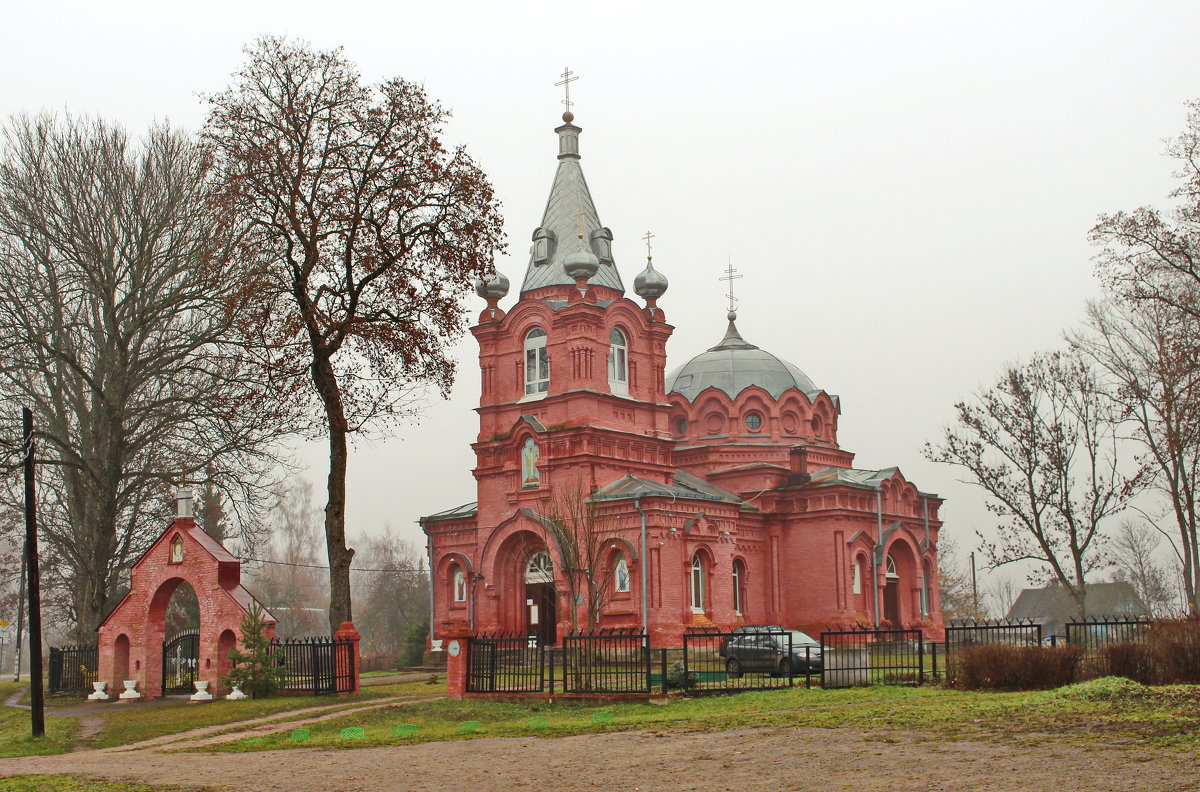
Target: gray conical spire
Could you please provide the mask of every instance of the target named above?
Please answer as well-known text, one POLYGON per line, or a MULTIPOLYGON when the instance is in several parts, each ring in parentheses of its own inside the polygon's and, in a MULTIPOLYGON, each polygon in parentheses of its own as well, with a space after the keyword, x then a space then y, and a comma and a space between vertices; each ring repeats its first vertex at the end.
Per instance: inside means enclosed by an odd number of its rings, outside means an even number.
POLYGON ((541 224, 534 232, 530 258, 521 293, 552 285, 575 285, 575 281, 564 269, 565 259, 580 248, 579 231, 582 220, 583 243, 599 260, 598 272, 589 279, 589 285, 607 287, 623 292, 623 286, 611 254, 611 231, 602 226, 581 168, 578 139, 581 128, 571 123, 573 116, 564 113, 564 123, 555 130, 559 137, 559 163, 541 224))

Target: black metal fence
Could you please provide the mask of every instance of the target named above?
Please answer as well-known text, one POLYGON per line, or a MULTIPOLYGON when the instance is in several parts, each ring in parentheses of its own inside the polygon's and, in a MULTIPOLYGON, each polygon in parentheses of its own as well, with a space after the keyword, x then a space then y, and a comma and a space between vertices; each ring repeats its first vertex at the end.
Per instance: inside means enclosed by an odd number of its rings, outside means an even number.
POLYGON ((466 688, 470 692, 484 692, 541 693, 545 688, 546 653, 536 640, 515 634, 511 635, 483 635, 474 637, 467 641, 468 658, 466 688))
POLYGON ((648 637, 641 633, 615 634, 569 635, 563 638, 562 657, 562 689, 564 693, 608 694, 621 693, 651 693, 652 660, 648 637))
POLYGON ((777 631, 694 633, 684 635, 682 656, 668 673, 668 681, 693 693, 713 693, 791 687, 802 677, 811 686, 811 676, 820 674, 821 648, 798 640, 793 632, 777 631))
POLYGON ((1082 647, 1085 653, 1080 661, 1085 676, 1105 676, 1115 673, 1128 674, 1132 672, 1136 675, 1150 677, 1150 660, 1141 649, 1147 645, 1154 621, 1145 617, 1129 616, 1109 616, 1066 623, 1066 638, 1070 645, 1082 647), (1109 649, 1121 644, 1126 645, 1127 649, 1109 649))
POLYGON ((92 683, 97 681, 98 661, 98 645, 71 645, 60 647, 50 647, 48 669, 48 692, 52 694, 80 692, 92 692, 92 683))
POLYGON ((280 685, 280 692, 313 695, 332 695, 354 692, 357 675, 357 659, 354 642, 336 640, 329 637, 314 637, 276 640, 272 642, 272 650, 276 664, 286 669, 280 685))
POLYGON ((1042 644, 1042 625, 1028 620, 956 620, 946 627, 946 647, 948 655, 966 646, 980 644, 1037 645, 1042 644))
POLYGON ((822 656, 821 685, 826 688, 840 688, 861 685, 884 684, 923 684, 925 672, 925 648, 922 632, 918 630, 873 630, 849 629, 821 632, 822 656))

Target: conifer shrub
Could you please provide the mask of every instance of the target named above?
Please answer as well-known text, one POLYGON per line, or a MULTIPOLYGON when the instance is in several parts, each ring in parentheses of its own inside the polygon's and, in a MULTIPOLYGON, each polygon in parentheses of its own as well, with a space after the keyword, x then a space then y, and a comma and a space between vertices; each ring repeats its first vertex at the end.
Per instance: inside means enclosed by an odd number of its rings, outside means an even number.
POLYGON ((949 659, 946 682, 948 686, 966 690, 1026 690, 1056 688, 1074 682, 1084 651, 1076 646, 1047 647, 1039 646, 1016 646, 1005 644, 978 644, 958 649, 949 659))
POLYGON ((276 664, 270 641, 265 632, 264 611, 258 603, 254 603, 241 624, 241 649, 233 648, 228 656, 234 666, 224 681, 230 686, 236 686, 252 698, 266 697, 276 693, 287 670, 276 664))

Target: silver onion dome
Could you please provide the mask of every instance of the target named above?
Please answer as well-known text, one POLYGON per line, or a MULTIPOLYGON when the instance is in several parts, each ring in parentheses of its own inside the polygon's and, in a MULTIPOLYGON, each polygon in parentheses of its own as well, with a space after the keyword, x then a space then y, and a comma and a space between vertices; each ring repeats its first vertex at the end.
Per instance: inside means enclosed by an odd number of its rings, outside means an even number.
POLYGON ((599 269, 600 262, 597 256, 582 246, 582 241, 579 248, 571 253, 564 259, 563 268, 566 274, 572 278, 590 278, 596 274, 599 269))
POLYGON ((668 288, 668 278, 653 267, 652 262, 648 259, 646 268, 635 277, 634 284, 634 290, 636 294, 644 299, 656 299, 662 296, 668 288))
POLYGON ((478 278, 475 283, 475 290, 478 296, 485 299, 501 299, 507 295, 511 284, 506 276, 498 272, 478 278))

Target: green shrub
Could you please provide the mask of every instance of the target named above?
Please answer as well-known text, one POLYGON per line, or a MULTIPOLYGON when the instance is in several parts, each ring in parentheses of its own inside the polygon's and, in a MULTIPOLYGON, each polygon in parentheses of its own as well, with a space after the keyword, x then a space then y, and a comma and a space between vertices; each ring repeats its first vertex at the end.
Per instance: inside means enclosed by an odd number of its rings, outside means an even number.
POLYGON ((271 642, 264 632, 263 609, 256 601, 242 621, 240 642, 242 648, 230 650, 229 657, 234 666, 226 678, 226 685, 236 686, 252 698, 266 697, 275 694, 287 670, 276 665, 271 648, 271 642))
POLYGON ((669 667, 667 675, 667 684, 669 689, 678 690, 689 690, 697 686, 699 681, 696 674, 686 670, 682 660, 677 660, 669 667))
POLYGON ((1055 688, 1074 682, 1083 653, 1081 647, 1071 646, 1050 647, 1036 646, 1015 646, 1004 644, 978 644, 959 649, 949 659, 946 684, 959 689, 1024 690, 1055 688))
POLYGON ((418 667, 423 664, 427 638, 429 631, 429 621, 427 617, 422 619, 418 619, 410 622, 405 629, 398 663, 399 667, 418 667))

